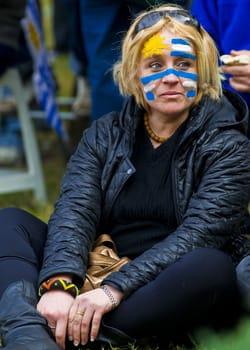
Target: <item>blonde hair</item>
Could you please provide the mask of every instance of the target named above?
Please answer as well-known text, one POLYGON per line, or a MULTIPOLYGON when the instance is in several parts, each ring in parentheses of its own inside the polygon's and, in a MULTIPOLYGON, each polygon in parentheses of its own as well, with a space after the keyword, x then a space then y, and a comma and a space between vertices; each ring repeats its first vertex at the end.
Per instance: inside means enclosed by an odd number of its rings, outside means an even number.
POLYGON ((188 40, 191 44, 197 56, 197 71, 198 75, 197 90, 197 95, 194 101, 194 105, 198 103, 204 94, 210 95, 214 99, 219 99, 222 93, 221 76, 218 64, 218 52, 213 40, 207 32, 201 26, 199 30, 193 25, 184 24, 167 14, 156 23, 151 26, 141 30, 135 33, 138 24, 145 15, 158 11, 185 11, 177 5, 163 5, 142 13, 138 15, 131 25, 123 41, 122 50, 122 55, 121 60, 116 63, 113 68, 113 73, 114 81, 118 84, 121 95, 128 96, 134 95, 137 103, 147 109, 147 103, 144 96, 138 74, 138 67, 141 57, 142 48, 147 40, 154 35, 159 32, 164 28, 166 28, 188 40))

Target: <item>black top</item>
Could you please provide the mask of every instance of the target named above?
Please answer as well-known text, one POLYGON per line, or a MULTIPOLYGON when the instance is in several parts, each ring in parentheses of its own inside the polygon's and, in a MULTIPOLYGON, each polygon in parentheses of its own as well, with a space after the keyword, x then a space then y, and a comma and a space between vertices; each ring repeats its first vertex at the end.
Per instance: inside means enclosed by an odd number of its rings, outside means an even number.
POLYGON ((111 234, 116 244, 120 256, 127 256, 132 259, 136 257, 176 229, 176 221, 175 210, 173 202, 171 166, 171 161, 180 136, 184 128, 183 123, 174 134, 157 148, 153 148, 150 140, 142 124, 138 128, 135 144, 131 160, 137 170, 128 180, 117 198, 111 213, 111 234))

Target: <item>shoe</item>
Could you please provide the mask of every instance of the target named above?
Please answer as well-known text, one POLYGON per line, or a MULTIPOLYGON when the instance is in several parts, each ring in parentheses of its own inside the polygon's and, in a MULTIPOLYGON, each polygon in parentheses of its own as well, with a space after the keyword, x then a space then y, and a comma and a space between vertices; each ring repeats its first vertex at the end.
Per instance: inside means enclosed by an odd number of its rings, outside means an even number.
POLYGON ((1 341, 3 346, 3 350, 62 350, 56 343, 47 324, 46 319, 36 310, 37 300, 37 293, 33 285, 29 282, 22 280, 11 284, 5 291, 2 296, 0 302, 0 329, 1 341))

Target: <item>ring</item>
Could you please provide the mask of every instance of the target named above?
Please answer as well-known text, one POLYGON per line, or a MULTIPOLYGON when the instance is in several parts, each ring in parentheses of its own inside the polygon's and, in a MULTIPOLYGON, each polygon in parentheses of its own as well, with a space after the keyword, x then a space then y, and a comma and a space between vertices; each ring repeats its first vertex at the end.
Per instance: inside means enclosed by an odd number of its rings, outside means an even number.
POLYGON ((82 318, 84 314, 84 312, 78 311, 77 311, 77 314, 81 316, 82 318))

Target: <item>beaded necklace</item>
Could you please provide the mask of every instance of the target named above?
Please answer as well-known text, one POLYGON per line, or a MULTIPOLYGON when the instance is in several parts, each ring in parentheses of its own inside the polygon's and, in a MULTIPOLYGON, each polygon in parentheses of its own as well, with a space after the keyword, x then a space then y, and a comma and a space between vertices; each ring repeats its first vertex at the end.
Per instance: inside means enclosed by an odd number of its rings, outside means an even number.
POLYGON ((166 141, 167 139, 168 138, 161 137, 155 134, 153 130, 151 128, 149 124, 149 121, 148 116, 146 113, 144 116, 144 125, 147 132, 150 138, 155 141, 159 143, 162 143, 166 141))

